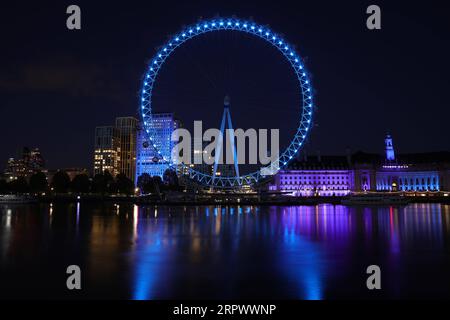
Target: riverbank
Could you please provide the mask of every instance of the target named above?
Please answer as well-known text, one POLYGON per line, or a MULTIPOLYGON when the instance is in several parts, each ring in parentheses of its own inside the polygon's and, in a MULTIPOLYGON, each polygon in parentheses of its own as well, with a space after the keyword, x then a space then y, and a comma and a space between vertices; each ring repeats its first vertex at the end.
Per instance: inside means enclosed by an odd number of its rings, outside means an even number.
MULTIPOLYGON (((125 195, 76 194, 55 194, 49 195, 32 196, 28 195, 24 196, 13 196, 3 197, 0 204, 43 203, 68 202, 106 202, 119 203, 124 202, 142 205, 169 205, 173 206, 186 205, 192 206, 203 205, 275 205, 279 206, 294 205, 340 204, 350 197, 296 197, 278 196, 264 197, 253 194, 247 195, 234 195, 230 194, 214 195, 188 195, 173 197, 150 195, 145 196, 125 195)), ((408 196, 409 203, 446 203, 450 204, 450 197, 434 195, 432 196, 408 196)))

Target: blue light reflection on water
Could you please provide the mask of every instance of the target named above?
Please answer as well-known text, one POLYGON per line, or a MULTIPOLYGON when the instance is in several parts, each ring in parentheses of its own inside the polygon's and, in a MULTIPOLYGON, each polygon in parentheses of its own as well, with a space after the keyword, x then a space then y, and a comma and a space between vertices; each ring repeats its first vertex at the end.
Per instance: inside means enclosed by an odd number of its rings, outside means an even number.
POLYGON ((153 287, 155 284, 155 280, 158 276, 161 268, 160 259, 162 252, 162 245, 160 239, 157 239, 158 235, 156 235, 155 239, 151 240, 147 243, 140 246, 137 249, 136 269, 135 278, 135 289, 133 295, 133 300, 151 300, 155 298, 153 294, 153 287))
POLYGON ((163 271, 164 266, 163 264, 167 248, 164 248, 163 242, 162 231, 148 228, 148 224, 157 222, 157 208, 155 208, 154 220, 143 219, 139 222, 139 209, 135 204, 135 214, 133 214, 135 235, 134 234, 135 242, 133 252, 134 260, 131 265, 135 265, 133 300, 151 300, 155 299, 154 292, 154 288, 157 279, 163 271))
MULTIPOLYGON (((171 242, 176 246, 180 246, 178 236, 183 233, 183 223, 178 223, 176 229, 170 230, 171 235, 167 234, 168 230, 166 225, 167 221, 160 222, 156 219, 152 221, 144 220, 137 224, 138 240, 135 246, 133 263, 136 267, 133 299, 140 300, 146 300, 155 298, 153 292, 157 286, 161 286, 161 276, 167 268, 163 263, 172 263, 169 257, 170 248, 162 243, 168 241, 163 238, 171 237, 171 242)), ((284 242, 282 246, 286 248, 285 255, 286 261, 292 273, 293 281, 300 281, 299 286, 305 287, 299 291, 299 296, 305 296, 309 299, 321 299, 320 278, 318 274, 319 269, 314 260, 316 255, 313 244, 289 231, 290 224, 285 226, 284 242), (308 263, 297 265, 297 250, 306 251, 308 263), (292 262, 288 261, 292 255, 292 262)), ((232 226, 237 229, 232 231, 236 239, 227 239, 231 244, 231 250, 234 254, 239 245, 239 238, 246 238, 248 233, 255 232, 269 238, 279 235, 267 230, 277 226, 258 221, 249 225, 250 219, 242 217, 235 220, 233 213, 235 208, 216 207, 212 210, 216 213, 211 218, 208 214, 209 208, 205 209, 205 217, 199 221, 197 226, 205 233, 209 226, 213 226, 212 235, 220 237, 223 229, 232 226)), ((247 207, 245 211, 248 216, 256 213, 255 208, 247 207)), ((190 230, 192 237, 196 230, 190 230)), ((237 210, 242 213, 242 207, 237 210)))
POLYGON ((307 300, 320 300, 322 297, 323 284, 321 282, 321 270, 319 253, 316 249, 316 245, 315 245, 293 231, 286 228, 284 231, 283 241, 284 239, 285 250, 283 262, 283 266, 291 279, 299 288, 299 296, 307 300))
MULTIPOLYGON (((176 298, 255 298, 320 299, 367 296, 367 291, 361 279, 365 279, 365 268, 370 264, 379 264, 383 271, 383 294, 387 297, 448 297, 450 290, 445 284, 450 282, 448 271, 450 267, 450 206, 442 204, 414 204, 404 207, 361 208, 332 205, 277 207, 224 206, 174 207, 133 206, 125 204, 111 208, 84 202, 80 205, 28 206, 0 206, 0 266, 4 268, 2 287, 17 288, 16 295, 28 288, 28 284, 22 281, 23 273, 15 271, 26 266, 20 264, 25 260, 38 272, 51 279, 53 273, 40 265, 61 264, 76 259, 88 267, 85 272, 88 290, 84 291, 90 298, 125 297, 138 300, 176 298)), ((39 281, 30 276, 26 281, 39 281)), ((47 296, 58 295, 50 291, 47 296)))
MULTIPOLYGON (((198 254, 208 259, 222 259, 230 253, 237 265, 244 261, 239 261, 240 246, 244 246, 250 235, 260 239, 262 247, 271 242, 276 244, 271 247, 276 253, 268 253, 276 262, 276 268, 288 278, 289 282, 297 287, 297 294, 292 298, 317 300, 325 298, 325 291, 329 277, 339 277, 341 264, 331 261, 331 250, 342 253, 351 261, 351 247, 359 240, 368 250, 373 246, 372 239, 380 232, 383 237, 378 246, 386 248, 389 255, 389 268, 398 273, 402 243, 407 241, 412 242, 425 238, 431 240, 435 245, 442 246, 442 224, 441 209, 439 205, 428 210, 420 205, 415 205, 405 208, 369 208, 359 209, 330 205, 318 205, 320 206, 272 207, 260 219, 256 214, 256 208, 251 207, 237 208, 238 212, 243 214, 233 215, 234 208, 217 207, 205 208, 199 215, 197 207, 197 220, 194 225, 189 211, 177 219, 190 219, 191 229, 187 237, 180 239, 180 235, 186 236, 182 222, 174 223, 173 228, 167 229, 167 221, 151 221, 153 228, 138 227, 140 241, 136 244, 136 271, 134 299, 146 299, 159 298, 151 293, 166 268, 163 263, 175 263, 168 255, 171 248, 182 247, 181 241, 191 242, 199 233, 204 237, 213 237, 217 243, 214 251, 208 246, 197 242, 198 254), (229 248, 230 252, 217 252, 227 241, 233 244, 229 248), (408 239, 415 230, 420 230, 419 238, 408 239), (171 238, 172 247, 162 245, 165 238, 171 238), (235 239, 226 237, 229 231, 235 239), (214 212, 213 216, 207 215, 210 210, 214 212)), ((229 285, 227 289, 232 291, 233 286, 229 285)), ((227 271, 227 276, 234 276, 227 271)), ((231 284, 234 279, 228 279, 231 284)), ((412 246, 410 242, 405 245, 412 246)))

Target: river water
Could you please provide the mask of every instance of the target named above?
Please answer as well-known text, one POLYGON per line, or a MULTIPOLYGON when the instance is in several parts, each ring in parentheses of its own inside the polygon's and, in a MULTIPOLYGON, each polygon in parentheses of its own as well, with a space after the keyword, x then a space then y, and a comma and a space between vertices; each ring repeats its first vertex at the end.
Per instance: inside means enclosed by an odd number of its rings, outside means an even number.
POLYGON ((200 206, 174 207, 137 206, 132 204, 94 203, 82 203, 67 204, 0 205, 0 298, 77 299, 231 299, 249 298, 268 299, 309 299, 450 298, 450 205, 436 204, 413 204, 403 207, 348 207, 339 205, 295 206, 253 206, 231 207, 200 206), (77 264, 81 270, 81 291, 69 291, 66 287, 66 267, 77 264), (368 290, 366 286, 366 268, 370 265, 379 265, 381 272, 381 290, 368 290))

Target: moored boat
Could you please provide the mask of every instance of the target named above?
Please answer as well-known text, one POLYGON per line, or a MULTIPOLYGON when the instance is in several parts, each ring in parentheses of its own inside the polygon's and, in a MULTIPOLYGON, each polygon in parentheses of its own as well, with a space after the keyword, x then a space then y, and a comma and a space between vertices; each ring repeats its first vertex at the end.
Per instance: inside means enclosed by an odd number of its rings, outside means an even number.
POLYGON ((340 204, 349 205, 406 205, 411 201, 406 197, 399 194, 389 194, 367 193, 361 194, 355 194, 351 195, 347 198, 342 200, 340 204))
POLYGON ((33 203, 37 202, 37 198, 33 196, 27 195, 0 195, 0 204, 18 204, 29 203, 33 203))

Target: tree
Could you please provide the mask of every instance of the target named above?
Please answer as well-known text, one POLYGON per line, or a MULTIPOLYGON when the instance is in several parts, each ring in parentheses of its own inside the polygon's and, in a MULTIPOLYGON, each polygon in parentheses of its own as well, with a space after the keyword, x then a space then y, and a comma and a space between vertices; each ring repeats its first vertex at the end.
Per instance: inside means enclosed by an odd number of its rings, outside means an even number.
POLYGON ((111 194, 114 194, 118 192, 117 184, 116 183, 114 178, 111 173, 107 170, 105 170, 103 174, 104 175, 105 191, 111 194))
POLYGON ((162 185, 163 182, 160 176, 154 176, 152 177, 154 184, 160 185, 158 186, 162 185))
POLYGON ((8 189, 8 183, 4 180, 0 180, 0 194, 7 194, 9 190, 8 189))
POLYGON ((151 192, 153 193, 157 193, 159 196, 160 194, 161 189, 163 185, 163 184, 162 180, 160 176, 153 176, 152 179, 151 188, 151 192))
POLYGON ((100 174, 96 174, 93 178, 92 187, 92 191, 95 193, 99 193, 104 194, 106 191, 106 186, 104 176, 101 172, 100 174))
POLYGON ((106 193, 115 193, 117 192, 115 183, 113 178, 109 171, 105 170, 104 173, 100 173, 95 175, 92 182, 92 191, 96 193, 100 193, 103 195, 106 193))
POLYGON ((51 184, 55 192, 60 193, 67 193, 70 186, 70 178, 68 174, 64 171, 57 171, 53 177, 52 182, 51 184))
POLYGON ((178 189, 179 185, 178 177, 175 171, 171 169, 166 169, 163 175, 163 180, 169 190, 173 190, 178 189))
POLYGON ((111 173, 107 170, 105 170, 103 174, 104 175, 105 183, 107 188, 110 186, 108 185, 114 182, 114 178, 111 173))
POLYGON ((128 195, 133 194, 134 188, 134 186, 132 180, 127 177, 123 174, 118 174, 116 177, 117 188, 118 188, 119 193, 126 194, 128 195))
POLYGON ((8 188, 12 193, 16 194, 25 193, 29 192, 29 186, 25 178, 23 177, 18 177, 18 178, 12 181, 8 184, 8 188))
POLYGON ((147 173, 143 173, 143 174, 139 176, 137 182, 137 186, 141 191, 142 193, 146 194, 151 192, 151 185, 153 182, 151 176, 147 173))
POLYGON ((86 174, 79 174, 74 177, 74 178, 71 183, 71 190, 77 193, 89 193, 89 192, 91 188, 91 182, 89 178, 86 174))
POLYGON ((30 177, 30 188, 32 192, 38 193, 45 192, 48 188, 48 184, 46 175, 42 172, 37 172, 30 177))
POLYGON ((119 191, 118 185, 116 181, 117 180, 115 180, 111 181, 111 182, 107 184, 107 193, 112 194, 117 194, 119 191))

